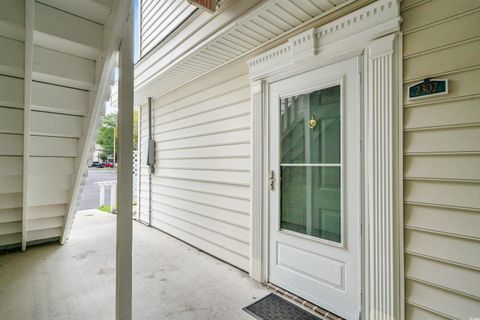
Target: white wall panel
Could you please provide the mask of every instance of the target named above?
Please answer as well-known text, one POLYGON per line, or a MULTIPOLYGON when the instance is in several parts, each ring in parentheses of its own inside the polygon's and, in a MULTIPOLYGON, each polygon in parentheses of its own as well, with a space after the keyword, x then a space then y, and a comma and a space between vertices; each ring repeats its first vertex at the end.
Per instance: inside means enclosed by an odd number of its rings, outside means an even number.
POLYGON ((21 221, 22 215, 21 208, 15 208, 13 209, 0 209, 0 223, 9 222, 21 221))
POLYGON ((9 194, 1 194, 0 192, 0 209, 9 209, 18 208, 22 207, 22 195, 21 193, 9 194))
POLYGON ((62 204, 57 205, 40 206, 30 207, 29 210, 29 218, 33 220, 34 219, 41 219, 55 217, 61 217, 65 215, 67 210, 67 205, 63 204, 62 204))
POLYGON ((83 117, 49 113, 44 112, 32 111, 31 114, 31 134, 36 135, 44 135, 60 137, 70 137, 79 138, 82 136, 84 128, 83 129, 84 124, 83 117))
MULTIPOLYGON (((51 186, 48 188, 44 187, 40 189, 37 188, 30 191, 29 200, 29 206, 41 206, 63 204, 67 204, 69 201, 69 194, 68 190, 62 189, 51 186)), ((47 183, 45 180, 44 185, 47 183)))
POLYGON ((48 218, 33 219, 29 220, 28 227, 28 231, 41 230, 53 228, 57 228, 62 227, 64 220, 65 219, 61 216, 58 217, 48 218))
POLYGON ((75 159, 71 158, 61 157, 30 157, 30 165, 29 169, 31 174, 59 174, 70 175, 75 173, 75 159))
POLYGON ((70 87, 79 89, 88 90, 93 89, 94 82, 95 61, 63 53, 34 45, 33 74, 33 79, 38 81, 70 87))
POLYGON ((12 133, 23 134, 23 110, 7 108, 0 107, 0 133, 12 133))
POLYGON ((146 54, 174 30, 191 14, 195 11, 196 7, 183 0, 159 0, 152 2, 142 2, 142 7, 146 10, 142 10, 140 26, 141 39, 140 51, 142 56, 146 54))
POLYGON ((86 91, 73 89, 39 82, 32 82, 32 110, 37 110, 62 113, 76 115, 86 115, 88 112, 88 101, 89 93, 86 91))
POLYGON ((43 3, 58 9, 89 20, 96 22, 100 24, 104 24, 110 13, 113 5, 113 0, 37 0, 37 2, 43 3))
POLYGON ((24 74, 23 70, 24 66, 24 46, 23 42, 18 41, 3 37, 0 36, 0 48, 3 48, 0 51, 0 74, 23 78, 24 74))
POLYGON ((49 239, 55 239, 59 237, 61 233, 61 229, 62 228, 58 227, 56 228, 28 231, 27 234, 27 241, 33 241, 49 239))
POLYGON ((23 40, 24 36, 23 30, 25 23, 24 13, 25 3, 24 1, 12 0, 2 0, 2 7, 0 11, 0 35, 10 38, 19 40, 23 40))
POLYGON ((47 156, 70 157, 74 157, 78 155, 78 139, 70 138, 47 137, 43 136, 31 136, 31 156, 47 156))
MULTIPOLYGON (((248 270, 249 227, 250 215, 250 129, 249 80, 245 74, 230 76, 226 74, 221 79, 207 78, 155 101, 153 114, 154 118, 153 134, 157 143, 157 158, 155 172, 152 179, 152 217, 154 226, 183 240, 244 270, 248 270)), ((140 208, 142 217, 148 217, 148 170, 141 170, 140 208)), ((141 137, 146 137, 148 116, 144 105, 141 109, 141 137)))
MULTIPOLYGON (((13 156, 4 157, 0 156, 0 246, 14 244, 17 239, 21 238, 22 226, 21 228, 22 214, 21 204, 22 198, 22 186, 23 188, 22 178, 23 164, 22 157, 11 157, 13 156)), ((2 109, 16 111, 22 114, 19 118, 23 119, 23 110, 0 108, 0 130, 5 130, 13 127, 7 122, 2 122, 2 118, 6 116, 4 113, 2 116, 2 109)), ((11 117, 5 117, 11 122, 18 125, 18 121, 11 117)), ((0 140, 0 153, 2 149, 2 143, 0 140)), ((23 126, 22 121, 19 126, 23 126)))
POLYGON ((405 278, 405 319, 465 319, 480 314, 480 293, 478 284, 480 280, 480 154, 480 113, 478 96, 480 92, 478 81, 480 74, 480 61, 478 53, 480 30, 479 10, 480 4, 477 0, 450 1, 446 0, 427 1, 411 0, 402 2, 404 65, 404 164, 404 176, 405 278), (432 77, 449 79, 449 94, 408 101, 408 86, 422 79, 432 77))
POLYGON ((35 22, 34 43, 39 46, 78 56, 94 60, 96 59, 102 49, 103 27, 99 24, 44 4, 36 2, 35 9, 35 22))
POLYGON ((9 156, 21 156, 23 153, 23 135, 13 134, 4 134, 0 133, 0 156, 4 155, 9 156))
POLYGON ((23 108, 23 80, 21 79, 10 77, 0 75, 0 106, 20 108, 23 108))

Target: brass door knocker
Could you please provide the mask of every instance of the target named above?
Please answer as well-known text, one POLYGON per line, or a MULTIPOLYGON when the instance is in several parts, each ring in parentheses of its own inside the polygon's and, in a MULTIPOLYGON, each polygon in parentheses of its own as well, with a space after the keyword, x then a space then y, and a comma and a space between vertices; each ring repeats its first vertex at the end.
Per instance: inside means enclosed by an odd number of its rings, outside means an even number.
POLYGON ((308 125, 310 129, 315 129, 316 125, 317 127, 318 121, 317 119, 316 119, 314 114, 313 114, 311 119, 308 121, 308 125))

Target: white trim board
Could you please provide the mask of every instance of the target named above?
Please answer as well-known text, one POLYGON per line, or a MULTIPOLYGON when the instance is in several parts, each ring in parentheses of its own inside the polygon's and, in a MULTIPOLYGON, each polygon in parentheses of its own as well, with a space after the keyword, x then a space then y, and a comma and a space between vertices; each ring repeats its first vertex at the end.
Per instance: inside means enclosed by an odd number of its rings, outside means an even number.
POLYGON ((268 190, 266 180, 268 169, 268 133, 267 100, 269 83, 355 56, 363 56, 362 73, 358 76, 362 83, 360 95, 363 112, 362 158, 363 182, 362 198, 363 203, 362 302, 361 319, 395 319, 400 317, 402 262, 401 257, 401 202, 398 198, 401 194, 401 150, 398 120, 401 116, 398 84, 399 80, 398 51, 398 36, 401 20, 397 0, 380 0, 322 26, 308 30, 289 39, 286 43, 257 56, 249 61, 252 97, 252 132, 251 245, 251 277, 260 282, 268 282, 268 190))

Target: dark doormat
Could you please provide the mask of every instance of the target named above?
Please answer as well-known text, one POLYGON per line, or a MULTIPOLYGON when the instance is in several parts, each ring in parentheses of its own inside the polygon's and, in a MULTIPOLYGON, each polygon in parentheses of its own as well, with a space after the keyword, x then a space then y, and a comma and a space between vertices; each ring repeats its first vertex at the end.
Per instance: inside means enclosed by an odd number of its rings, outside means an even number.
POLYGON ((257 319, 262 320, 320 320, 320 318, 315 316, 299 307, 272 293, 258 301, 242 309, 257 319))

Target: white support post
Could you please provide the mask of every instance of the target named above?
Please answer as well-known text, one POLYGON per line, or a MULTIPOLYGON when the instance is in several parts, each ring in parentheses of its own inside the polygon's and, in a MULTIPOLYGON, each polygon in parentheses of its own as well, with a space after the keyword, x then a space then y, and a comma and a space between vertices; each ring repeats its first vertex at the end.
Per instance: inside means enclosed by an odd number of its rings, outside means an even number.
POLYGON ((117 209, 117 185, 116 183, 112 183, 111 185, 110 183, 111 191, 111 212, 112 212, 117 209))
POLYGON ((118 114, 119 142, 117 176, 118 190, 117 228, 116 239, 117 254, 116 257, 116 320, 132 320, 132 222, 133 164, 133 92, 134 88, 133 83, 134 70, 133 59, 133 1, 129 7, 129 14, 122 41, 120 46, 119 63, 119 104, 118 114))
POLYGON ((371 42, 366 55, 368 93, 365 106, 366 127, 365 136, 365 153, 367 166, 365 174, 366 206, 365 213, 366 217, 365 238, 366 261, 365 276, 366 295, 365 299, 367 318, 387 320, 398 319, 399 309, 399 272, 398 257, 403 253, 399 251, 397 228, 399 212, 396 204, 398 196, 398 189, 395 178, 399 176, 398 169, 398 139, 396 126, 398 115, 397 95, 395 82, 396 70, 394 53, 395 51, 396 35, 392 34, 371 42))
POLYGON ((250 250, 250 276, 255 280, 261 282, 267 281, 263 263, 265 257, 264 246, 265 240, 263 235, 264 229, 265 200, 264 191, 265 182, 264 149, 264 107, 262 91, 263 83, 261 80, 251 82, 251 128, 251 139, 252 143, 251 150, 252 159, 251 165, 252 169, 251 178, 251 220, 250 225, 251 229, 250 250))
POLYGON ((104 184, 100 184, 100 198, 99 207, 102 207, 105 203, 105 186, 104 184))
POLYGON ((22 217, 22 251, 26 250, 27 235, 28 205, 29 185, 28 181, 29 175, 29 165, 30 155, 29 151, 30 147, 30 130, 32 79, 33 53, 33 40, 34 18, 34 0, 25 0, 25 49, 24 84, 24 120, 23 143, 23 182, 22 217))

